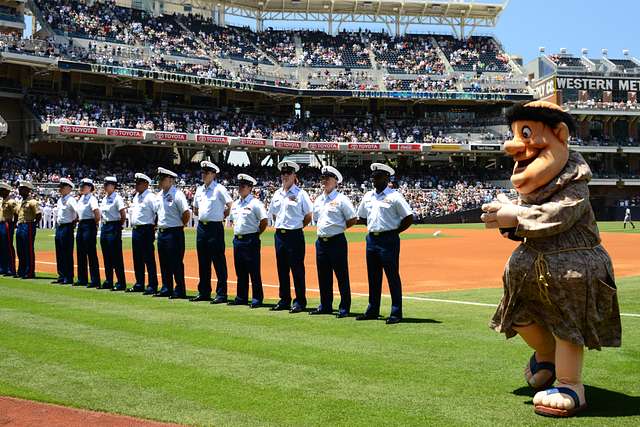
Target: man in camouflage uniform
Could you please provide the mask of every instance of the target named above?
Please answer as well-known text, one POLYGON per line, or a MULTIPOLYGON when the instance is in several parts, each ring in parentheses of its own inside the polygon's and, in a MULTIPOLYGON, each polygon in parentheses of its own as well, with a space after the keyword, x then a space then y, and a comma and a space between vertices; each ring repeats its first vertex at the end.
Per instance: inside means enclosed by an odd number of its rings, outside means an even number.
POLYGON ((0 198, 2 198, 0 205, 0 275, 9 276, 16 276, 15 265, 15 253, 13 241, 14 234, 18 211, 18 202, 10 197, 12 189, 11 185, 5 182, 0 182, 0 198))
POLYGON ((17 276, 23 279, 30 279, 35 278, 35 252, 34 248, 36 232, 36 227, 40 220, 42 215, 40 205, 38 201, 32 197, 32 193, 35 189, 32 183, 27 181, 21 181, 19 185, 19 193, 22 198, 19 208, 18 215, 18 225, 16 231, 16 243, 18 258, 18 265, 17 276))

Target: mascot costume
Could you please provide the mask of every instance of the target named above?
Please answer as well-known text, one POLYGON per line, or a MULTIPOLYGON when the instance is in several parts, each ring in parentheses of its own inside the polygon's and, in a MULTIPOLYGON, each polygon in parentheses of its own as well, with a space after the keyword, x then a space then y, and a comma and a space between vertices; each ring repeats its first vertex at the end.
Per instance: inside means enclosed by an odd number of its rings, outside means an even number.
POLYGON ((617 294, 611 259, 603 247, 589 198, 588 184, 592 172, 580 153, 569 151, 568 141, 570 133, 575 131, 575 124, 571 116, 553 103, 536 101, 514 106, 506 115, 514 138, 505 143, 504 150, 515 162, 511 181, 518 194, 518 200, 512 201, 502 194, 493 202, 483 205, 482 219, 487 228, 499 229, 503 236, 521 242, 509 259, 503 275, 504 294, 490 326, 510 338, 518 334, 534 351, 525 369, 525 380, 537 392, 532 400, 537 414, 556 417, 570 417, 587 407, 582 377, 583 348, 619 347, 621 343, 621 326, 617 294))

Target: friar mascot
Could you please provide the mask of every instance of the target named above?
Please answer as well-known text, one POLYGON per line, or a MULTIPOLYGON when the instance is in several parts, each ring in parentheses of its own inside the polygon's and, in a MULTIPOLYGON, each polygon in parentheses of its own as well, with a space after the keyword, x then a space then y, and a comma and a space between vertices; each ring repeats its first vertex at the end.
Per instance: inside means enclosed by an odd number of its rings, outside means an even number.
POLYGON ((504 195, 482 207, 482 220, 488 228, 500 229, 503 236, 521 242, 509 259, 503 275, 504 295, 489 326, 510 338, 518 334, 534 351, 525 369, 525 380, 536 392, 533 401, 536 414, 555 417, 571 417, 587 407, 581 375, 584 348, 619 347, 621 343, 621 326, 616 287, 611 259, 602 245, 589 197, 588 183, 593 174, 581 154, 569 150, 568 139, 576 127, 572 117, 557 105, 540 100, 513 106, 506 115, 514 138, 505 143, 504 150, 515 162, 511 181, 518 194, 517 200, 511 201, 504 195))

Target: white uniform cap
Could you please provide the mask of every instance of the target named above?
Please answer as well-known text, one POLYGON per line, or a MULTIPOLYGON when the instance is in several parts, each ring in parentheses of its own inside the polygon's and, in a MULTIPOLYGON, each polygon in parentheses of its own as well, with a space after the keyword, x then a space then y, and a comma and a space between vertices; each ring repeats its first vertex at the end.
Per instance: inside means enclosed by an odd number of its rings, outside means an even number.
POLYGON ((136 173, 135 176, 135 180, 142 180, 146 181, 150 184, 152 183, 152 179, 145 174, 141 173, 136 173))
POLYGON ((370 167, 371 171, 383 171, 387 173, 392 177, 395 173, 394 169, 387 165, 380 163, 372 163, 370 167))
POLYGON ((159 167, 158 166, 157 172, 159 175, 163 175, 175 178, 179 177, 178 176, 176 173, 169 170, 165 168, 159 167))
POLYGON ((329 166, 323 166, 321 170, 322 175, 332 175, 336 178, 338 183, 340 183, 344 180, 341 174, 335 167, 329 166))
POLYGON ((280 162, 277 166, 280 171, 284 168, 291 168, 295 171, 293 172, 298 172, 300 168, 300 166, 295 162, 289 160, 285 160, 280 162))
POLYGON ((94 185, 93 180, 88 178, 83 178, 80 185, 90 185, 93 189, 94 185))
POLYGON ((104 182, 105 184, 108 183, 117 184, 117 178, 113 176, 108 176, 104 178, 104 182))
POLYGON ((73 183, 70 179, 66 178, 61 178, 59 181, 59 185, 60 185, 64 184, 69 186, 73 189, 74 188, 74 184, 73 183))
POLYGON ((219 167, 212 162, 208 161, 204 160, 206 161, 201 161, 200 165, 202 169, 210 169, 214 171, 215 173, 219 173, 220 171, 219 167))
POLYGON ((1 182, 0 183, 0 189, 4 189, 8 191, 12 191, 12 186, 8 183, 3 181, 1 182))
POLYGON ((20 181, 19 183, 19 187, 23 187, 28 188, 32 190, 35 190, 35 188, 33 184, 29 181, 20 181))
POLYGON ((255 186, 257 183, 256 179, 247 174, 238 174, 237 177, 238 181, 245 181, 251 183, 251 185, 255 186))

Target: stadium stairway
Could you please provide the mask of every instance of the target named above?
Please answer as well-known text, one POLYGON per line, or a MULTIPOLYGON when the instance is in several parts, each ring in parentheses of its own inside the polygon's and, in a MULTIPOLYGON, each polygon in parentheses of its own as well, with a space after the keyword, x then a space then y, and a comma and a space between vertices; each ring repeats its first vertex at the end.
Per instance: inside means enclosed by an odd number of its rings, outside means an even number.
POLYGON ((455 71, 451 65, 447 57, 440 47, 435 38, 431 36, 429 42, 430 40, 431 45, 435 47, 439 58, 443 63, 445 65, 446 73, 451 75, 456 73, 455 72, 455 71))
POLYGON ((373 49, 371 49, 369 44, 369 57, 371 64, 371 70, 368 71, 376 85, 382 90, 386 90, 385 78, 386 70, 383 70, 379 67, 374 54, 373 49))

